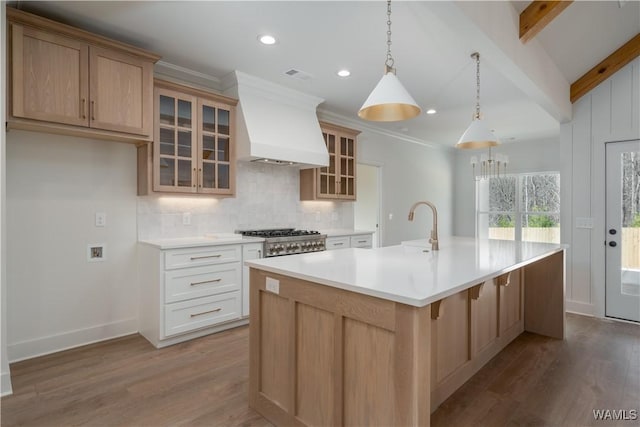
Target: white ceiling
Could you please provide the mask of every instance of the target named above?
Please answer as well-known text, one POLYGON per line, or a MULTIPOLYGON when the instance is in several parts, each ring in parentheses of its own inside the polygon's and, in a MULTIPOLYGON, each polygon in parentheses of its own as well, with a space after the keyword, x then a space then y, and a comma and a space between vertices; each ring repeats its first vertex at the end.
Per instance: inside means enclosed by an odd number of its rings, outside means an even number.
MULTIPOLYGON (((157 52, 163 61, 220 79, 235 69, 326 99, 320 108, 357 120, 357 111, 382 75, 386 48, 386 3, 379 1, 285 1, 145 2, 115 1, 114 2, 17 2, 20 8, 40 14, 157 52), (313 76, 309 81, 299 81, 283 74, 293 67, 313 76), (261 46, 256 37, 264 33, 274 34, 280 42, 273 46, 261 46), (341 68, 351 69, 352 77, 340 78, 334 73, 341 68)), ((451 37, 451 29, 437 18, 415 13, 414 2, 395 1, 392 5, 392 50, 399 78, 423 109, 436 108, 439 114, 431 116, 423 115, 410 121, 374 125, 430 143, 453 146, 470 121, 475 99, 475 67, 469 55, 477 49, 475 41, 451 37)), ((570 83, 640 31, 640 2, 628 0, 622 9, 617 2, 575 2, 536 37, 570 83)), ((485 119, 503 141, 520 141, 559 135, 559 123, 488 61, 481 62, 482 95, 481 102, 485 119)), ((514 2, 513 6, 519 13, 529 2, 514 2)))

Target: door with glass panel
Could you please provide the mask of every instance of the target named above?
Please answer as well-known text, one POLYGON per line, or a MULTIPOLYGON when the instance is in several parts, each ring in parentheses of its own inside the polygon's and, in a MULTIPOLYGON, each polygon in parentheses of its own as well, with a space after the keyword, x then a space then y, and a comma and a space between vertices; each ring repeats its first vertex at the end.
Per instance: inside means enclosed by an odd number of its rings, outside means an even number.
POLYGON ((198 191, 202 193, 233 194, 233 172, 234 165, 232 161, 234 157, 233 148, 231 141, 232 117, 228 106, 210 100, 200 99, 198 103, 200 115, 198 137, 200 155, 197 178, 198 191))
POLYGON ((607 143, 606 148, 606 286, 606 316, 640 322, 640 140, 623 142, 607 143))
POLYGON ((155 125, 154 152, 158 155, 154 155, 154 173, 153 186, 154 191, 169 192, 197 192, 196 171, 197 166, 196 131, 194 117, 196 102, 194 97, 166 89, 155 88, 154 92, 155 104, 155 116, 157 120, 155 125))

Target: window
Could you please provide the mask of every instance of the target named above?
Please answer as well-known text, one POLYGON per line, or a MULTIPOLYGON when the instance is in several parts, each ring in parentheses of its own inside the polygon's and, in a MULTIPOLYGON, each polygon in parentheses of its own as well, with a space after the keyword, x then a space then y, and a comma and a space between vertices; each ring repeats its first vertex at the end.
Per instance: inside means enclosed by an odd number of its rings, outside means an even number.
POLYGON ((477 215, 476 234, 481 238, 538 242, 560 243, 560 174, 553 173, 522 174, 491 178, 477 182, 477 215))

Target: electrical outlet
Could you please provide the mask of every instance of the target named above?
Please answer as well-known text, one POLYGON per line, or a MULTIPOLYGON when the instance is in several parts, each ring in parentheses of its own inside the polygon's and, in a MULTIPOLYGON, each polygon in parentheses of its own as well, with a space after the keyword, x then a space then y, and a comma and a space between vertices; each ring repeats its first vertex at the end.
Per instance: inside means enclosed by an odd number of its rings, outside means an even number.
POLYGON ((186 212, 182 214, 182 224, 187 226, 191 225, 191 214, 190 212, 186 212))
POLYGON ((95 226, 98 227, 105 227, 106 225, 106 213, 104 212, 96 212, 95 215, 95 226))
POLYGON ((389 213, 388 218, 390 220, 394 219, 393 218, 393 213, 389 213))

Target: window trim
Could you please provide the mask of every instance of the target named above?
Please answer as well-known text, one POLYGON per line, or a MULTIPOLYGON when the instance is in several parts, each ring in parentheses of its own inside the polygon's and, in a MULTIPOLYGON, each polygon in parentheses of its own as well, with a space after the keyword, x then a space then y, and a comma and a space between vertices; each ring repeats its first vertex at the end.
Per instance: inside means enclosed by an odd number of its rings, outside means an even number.
MULTIPOLYGON (((558 227, 562 228, 561 221, 561 211, 547 211, 543 212, 525 211, 521 211, 521 193, 522 179, 527 176, 548 175, 557 175, 560 188, 561 182, 560 183, 561 175, 559 171, 543 171, 541 172, 534 172, 512 173, 499 176, 502 177, 515 177, 516 181, 515 190, 515 211, 502 211, 480 210, 480 185, 482 181, 476 181, 475 189, 476 193, 475 236, 479 239, 480 231, 480 216, 494 214, 513 215, 514 219, 514 241, 522 241, 522 215, 533 215, 540 214, 555 215, 559 218, 558 227)), ((557 205, 560 207, 561 203, 557 205)))

